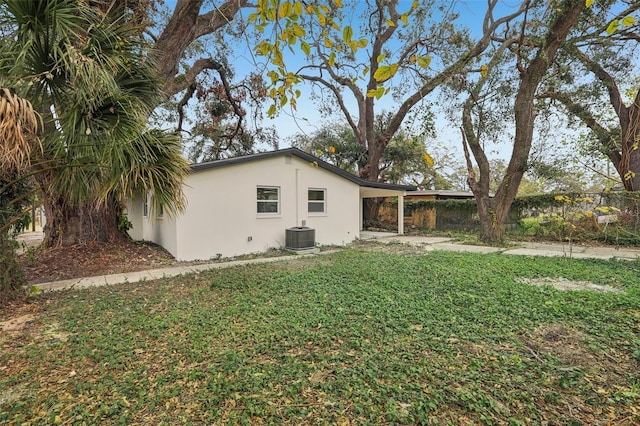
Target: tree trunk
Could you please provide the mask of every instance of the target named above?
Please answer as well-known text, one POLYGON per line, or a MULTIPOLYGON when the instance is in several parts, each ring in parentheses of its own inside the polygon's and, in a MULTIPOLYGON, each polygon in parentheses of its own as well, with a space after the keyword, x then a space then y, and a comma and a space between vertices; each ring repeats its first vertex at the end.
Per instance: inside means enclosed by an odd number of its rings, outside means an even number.
MULTIPOLYGON (((384 139, 376 138, 372 142, 367 144, 368 147, 367 152, 367 163, 359 172, 360 177, 368 181, 375 182, 379 182, 380 166, 380 161, 387 144, 384 139)), ((379 210, 384 198, 369 198, 365 200, 364 211, 364 220, 377 221, 379 218, 379 210)))
POLYGON ((619 112, 620 116, 621 130, 621 150, 620 165, 614 165, 620 174, 626 190, 631 191, 640 191, 640 149, 638 149, 638 143, 640 140, 640 90, 638 90, 636 96, 632 105, 623 109, 619 112))
POLYGON ((47 199, 44 204, 47 222, 44 228, 45 237, 43 243, 44 247, 61 247, 81 244, 98 243, 105 243, 127 238, 125 234, 118 229, 118 221, 119 209, 114 201, 98 204, 90 204, 79 206, 72 206, 59 199, 55 200, 47 199))
POLYGON ((35 176, 43 195, 43 205, 47 221, 44 229, 44 237, 43 246, 48 248, 53 247, 62 247, 80 244, 112 242, 121 239, 125 239, 129 237, 118 229, 118 221, 121 213, 121 209, 115 199, 111 198, 102 203, 92 202, 82 205, 76 205, 70 202, 68 197, 63 197, 48 189, 52 187, 51 182, 56 176, 53 172, 44 172, 35 176))

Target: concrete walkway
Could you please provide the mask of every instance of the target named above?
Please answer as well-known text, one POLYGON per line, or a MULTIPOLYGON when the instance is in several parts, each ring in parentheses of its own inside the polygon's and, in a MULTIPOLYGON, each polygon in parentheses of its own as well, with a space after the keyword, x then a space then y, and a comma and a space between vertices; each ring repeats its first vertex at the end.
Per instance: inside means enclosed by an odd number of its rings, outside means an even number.
POLYGON ((619 259, 634 260, 640 258, 640 248, 617 247, 607 246, 589 246, 555 243, 521 242, 514 246, 508 247, 496 247, 455 243, 452 238, 416 236, 403 236, 395 235, 379 238, 374 236, 375 240, 382 243, 404 243, 420 247, 427 251, 440 250, 480 253, 494 253, 499 252, 512 255, 520 255, 554 257, 588 258, 607 259, 619 259))
MULTIPOLYGON (((436 250, 440 250, 479 253, 501 253, 509 255, 518 255, 558 257, 637 260, 640 256, 640 249, 630 248, 576 246, 577 245, 546 243, 521 243, 517 246, 503 248, 455 243, 451 238, 418 236, 402 236, 386 233, 367 233, 360 236, 365 240, 372 239, 381 244, 406 244, 418 247, 426 252, 436 250)), ((134 272, 80 278, 44 283, 34 284, 43 291, 53 291, 65 289, 76 289, 130 282, 135 282, 151 280, 193 273, 198 273, 202 271, 248 264, 276 262, 336 252, 334 251, 316 251, 287 256, 202 264, 170 267, 134 272)))

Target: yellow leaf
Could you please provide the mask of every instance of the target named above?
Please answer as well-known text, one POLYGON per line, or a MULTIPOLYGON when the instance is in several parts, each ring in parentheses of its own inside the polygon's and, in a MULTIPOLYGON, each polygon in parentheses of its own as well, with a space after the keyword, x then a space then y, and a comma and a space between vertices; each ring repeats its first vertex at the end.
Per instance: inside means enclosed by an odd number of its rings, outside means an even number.
POLYGON ((343 38, 347 43, 351 41, 353 35, 353 31, 351 27, 350 26, 346 26, 343 31, 343 38))
POLYGON ((314 9, 312 5, 308 5, 307 4, 306 9, 307 14, 312 14, 314 10, 314 9))
POLYGON ((585 3, 587 8, 591 7, 594 4, 595 0, 586 0, 586 2, 585 3))
POLYGON ((404 14, 400 16, 401 21, 402 21, 404 26, 407 26, 408 24, 408 18, 407 14, 404 14))
POLYGON ((303 41, 301 43, 301 50, 308 56, 310 53, 310 47, 308 43, 303 41))
POLYGON ((334 52, 333 52, 329 55, 328 62, 329 66, 332 66, 332 68, 335 64, 335 56, 336 56, 334 52))
POLYGON ((326 26, 326 17, 323 15, 319 13, 316 15, 318 16, 318 20, 321 26, 326 26))
POLYGON ((409 63, 415 63, 417 59, 418 58, 414 55, 412 55, 409 59, 409 63))
POLYGON ((369 71, 369 67, 366 67, 363 69, 363 73, 362 71, 363 76, 366 76, 367 75, 369 71))
POLYGON ((275 50, 273 55, 272 62, 274 65, 282 67, 284 66, 282 55, 282 54, 279 50, 275 50))
POLYGON ((434 159, 427 153, 423 154, 423 156, 425 161, 429 167, 433 167, 434 165, 434 159))
POLYGON ((385 58, 386 56, 384 54, 380 54, 376 59, 376 60, 378 64, 382 62, 385 58))
POLYGON ((335 147, 333 146, 329 146, 328 149, 331 154, 334 154, 336 151, 335 147))
POLYGON ((632 16, 628 16, 624 18, 623 17, 622 24, 624 26, 631 26, 635 24, 636 22, 635 18, 632 16))
POLYGON ((294 5, 294 11, 295 15, 301 15, 303 10, 303 6, 301 2, 296 2, 294 5))
POLYGON ((374 98, 379 99, 384 95, 385 91, 384 87, 380 86, 376 89, 372 89, 368 91, 366 96, 369 98, 376 97, 374 98))
POLYGON ((342 4, 341 0, 334 0, 334 2, 337 8, 343 8, 343 4, 342 4))
POLYGON ((298 24, 294 24, 293 26, 293 30, 294 34, 298 37, 304 37, 306 34, 306 32, 304 28, 298 24))
POLYGON ((395 27, 396 25, 392 20, 388 19, 387 18, 386 23, 387 25, 391 27, 395 27))
POLYGON ((418 0, 414 0, 414 2, 412 4, 411 9, 415 9, 419 6, 419 2, 418 0))
POLYGON ((364 38, 363 38, 357 41, 357 47, 361 48, 365 48, 368 44, 368 40, 364 38))
POLYGON ((611 21, 606 30, 607 34, 611 35, 612 34, 616 32, 618 28, 620 23, 618 19, 611 21))
POLYGON ((282 18, 286 18, 290 16, 292 11, 292 7, 290 2, 289 1, 285 1, 280 5, 279 12, 279 17, 282 18))
POLYGON ((381 81, 386 80, 391 77, 392 73, 391 72, 391 67, 389 66, 381 66, 375 71, 374 75, 374 79, 379 82, 381 81))
POLYGON ((429 56, 422 56, 417 58, 417 61, 420 67, 425 68, 426 68, 430 65, 431 59, 431 57, 429 56))
POLYGON ((487 65, 483 65, 480 67, 480 71, 482 78, 487 77, 488 73, 488 67, 487 65))
POLYGON ((269 117, 273 117, 275 115, 276 111, 276 105, 274 104, 272 104, 269 109, 267 113, 267 114, 269 117))
POLYGON ((324 43, 325 47, 330 48, 332 48, 334 44, 332 40, 327 37, 324 38, 324 43))

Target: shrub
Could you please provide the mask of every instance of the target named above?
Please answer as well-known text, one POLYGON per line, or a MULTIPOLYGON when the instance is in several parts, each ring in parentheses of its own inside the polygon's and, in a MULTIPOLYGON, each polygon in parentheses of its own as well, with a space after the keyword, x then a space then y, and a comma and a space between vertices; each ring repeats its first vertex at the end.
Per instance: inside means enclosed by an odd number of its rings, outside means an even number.
POLYGON ((22 300, 26 297, 25 285, 27 284, 24 274, 20 265, 17 261, 15 251, 17 243, 7 238, 3 235, 0 235, 0 307, 4 306, 8 303, 13 301, 22 300))

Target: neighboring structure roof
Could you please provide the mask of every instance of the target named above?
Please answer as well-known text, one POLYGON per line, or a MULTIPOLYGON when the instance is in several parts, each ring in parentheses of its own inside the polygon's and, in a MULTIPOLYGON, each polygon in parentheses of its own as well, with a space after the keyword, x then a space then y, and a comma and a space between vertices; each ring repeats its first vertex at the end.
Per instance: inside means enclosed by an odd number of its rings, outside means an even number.
POLYGON ((411 194, 411 196, 421 196, 419 195, 430 196, 442 197, 451 198, 473 198, 474 196, 472 192, 470 191, 443 190, 442 190, 418 190, 411 194))
POLYGON ((193 171, 203 170, 221 167, 229 165, 254 161, 274 157, 290 155, 295 156, 310 163, 317 163, 318 167, 322 168, 330 172, 338 175, 357 184, 362 187, 385 189, 399 191, 415 191, 417 187, 408 185, 401 185, 378 182, 373 182, 362 179, 333 165, 322 160, 297 148, 287 148, 284 149, 224 159, 204 163, 194 164, 190 166, 193 171))

